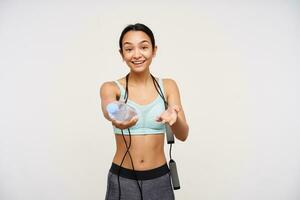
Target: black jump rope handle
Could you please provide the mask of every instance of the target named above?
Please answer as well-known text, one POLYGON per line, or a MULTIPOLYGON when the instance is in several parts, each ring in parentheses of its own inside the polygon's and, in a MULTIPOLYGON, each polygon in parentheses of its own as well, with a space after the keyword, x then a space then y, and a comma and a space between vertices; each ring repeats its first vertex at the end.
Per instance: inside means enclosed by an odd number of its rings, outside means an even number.
MULTIPOLYGON (((179 178, 177 170, 176 162, 171 158, 171 153, 170 156, 169 167, 170 169, 171 179, 174 190, 176 190, 180 189, 180 185, 179 178)), ((167 143, 173 145, 171 144, 175 143, 174 139, 174 135, 170 126, 168 125, 170 124, 166 124, 166 129, 167 143)))
POLYGON ((180 189, 180 184, 178 175, 177 170, 176 163, 175 161, 171 159, 169 162, 169 166, 170 170, 172 183, 174 190, 176 190, 180 189))

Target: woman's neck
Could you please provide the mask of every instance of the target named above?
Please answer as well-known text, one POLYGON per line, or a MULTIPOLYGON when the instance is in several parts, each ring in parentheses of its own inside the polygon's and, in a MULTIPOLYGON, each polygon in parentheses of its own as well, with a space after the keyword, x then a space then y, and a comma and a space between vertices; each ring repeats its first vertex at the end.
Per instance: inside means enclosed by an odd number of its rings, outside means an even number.
POLYGON ((128 82, 130 82, 130 85, 144 85, 144 86, 148 84, 148 83, 152 83, 152 79, 151 75, 149 71, 140 73, 135 73, 131 71, 129 74, 128 82))

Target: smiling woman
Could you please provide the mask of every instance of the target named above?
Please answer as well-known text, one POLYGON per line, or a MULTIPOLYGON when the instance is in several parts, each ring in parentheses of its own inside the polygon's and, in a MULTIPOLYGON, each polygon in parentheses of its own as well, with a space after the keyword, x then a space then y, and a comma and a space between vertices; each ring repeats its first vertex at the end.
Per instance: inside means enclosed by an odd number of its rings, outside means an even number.
POLYGON ((164 152, 164 140, 166 129, 166 125, 170 126, 176 138, 184 142, 188 135, 189 128, 181 104, 179 90, 175 81, 171 79, 165 79, 154 77, 150 72, 149 68, 153 58, 155 57, 157 49, 152 31, 146 25, 137 23, 126 27, 121 34, 119 42, 120 47, 119 51, 130 70, 126 76, 114 81, 109 81, 102 84, 100 89, 101 105, 104 117, 112 123, 116 141, 117 147, 108 176, 106 196, 106 200, 124 199, 129 200, 144 199, 171 200, 175 199, 171 181, 170 171, 164 152), (127 121, 120 122, 110 118, 105 107, 110 103, 117 100, 123 100, 129 105, 133 107, 141 113, 138 118, 135 117, 127 121))
MULTIPOLYGON (((145 32, 141 31, 135 31, 131 30, 133 31, 128 31, 123 37, 123 48, 124 49, 120 48, 120 53, 123 59, 127 64, 130 68, 132 70, 135 72, 139 72, 143 71, 148 67, 149 67, 152 61, 152 58, 155 56, 157 48, 156 46, 151 46, 151 39, 145 32)), ((154 37, 153 40, 154 42, 154 37)))

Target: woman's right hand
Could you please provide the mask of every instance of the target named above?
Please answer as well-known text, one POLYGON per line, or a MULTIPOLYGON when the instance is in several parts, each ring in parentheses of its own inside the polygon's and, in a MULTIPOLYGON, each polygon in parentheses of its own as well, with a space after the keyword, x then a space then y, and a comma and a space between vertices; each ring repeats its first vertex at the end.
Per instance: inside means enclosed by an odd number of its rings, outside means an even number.
POLYGON ((122 129, 126 129, 130 127, 135 125, 137 123, 138 119, 137 115, 136 117, 135 115, 134 117, 127 121, 119 121, 112 119, 111 120, 112 124, 117 128, 122 129))

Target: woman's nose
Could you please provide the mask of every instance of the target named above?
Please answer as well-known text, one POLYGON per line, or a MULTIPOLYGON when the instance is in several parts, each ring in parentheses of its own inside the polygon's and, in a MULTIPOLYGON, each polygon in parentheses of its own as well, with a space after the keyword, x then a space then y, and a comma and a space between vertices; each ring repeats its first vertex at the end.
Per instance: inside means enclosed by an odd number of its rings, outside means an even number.
POLYGON ((134 58, 138 58, 141 57, 141 54, 139 50, 135 50, 133 56, 134 58))

